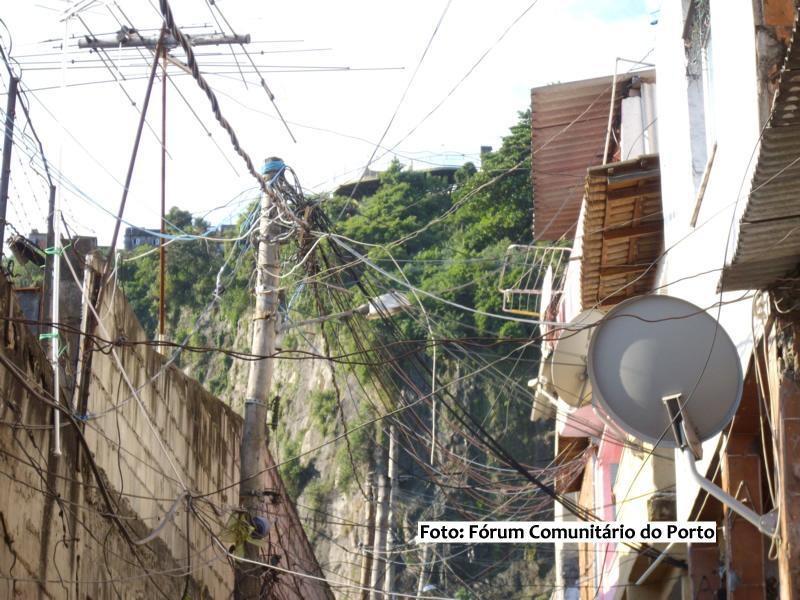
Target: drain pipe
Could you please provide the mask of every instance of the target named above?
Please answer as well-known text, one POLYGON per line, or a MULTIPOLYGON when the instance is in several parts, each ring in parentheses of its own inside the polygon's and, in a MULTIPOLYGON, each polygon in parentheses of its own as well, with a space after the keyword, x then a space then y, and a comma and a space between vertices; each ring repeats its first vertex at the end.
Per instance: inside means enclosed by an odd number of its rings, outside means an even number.
POLYGON ((643 585, 647 579, 655 570, 668 555, 670 551, 674 544, 674 542, 670 542, 661 552, 659 556, 654 560, 648 568, 639 578, 634 585, 638 586, 643 585))

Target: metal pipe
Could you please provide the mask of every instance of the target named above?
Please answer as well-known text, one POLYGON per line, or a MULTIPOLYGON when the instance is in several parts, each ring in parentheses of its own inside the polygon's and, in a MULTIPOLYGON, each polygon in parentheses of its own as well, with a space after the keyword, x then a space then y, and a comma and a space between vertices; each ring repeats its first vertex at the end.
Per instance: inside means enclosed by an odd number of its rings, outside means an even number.
POLYGON ((608 161, 608 155, 610 143, 611 132, 614 110, 614 106, 616 98, 616 90, 619 59, 616 59, 612 83, 612 92, 607 127, 602 164, 606 165, 608 161))
POLYGON ((60 356, 61 337, 58 329, 60 320, 60 272, 62 247, 60 229, 61 197, 61 187, 57 190, 52 220, 53 246, 47 250, 53 253, 52 269, 51 308, 51 325, 50 338, 51 362, 53 370, 53 396, 55 405, 54 412, 54 437, 53 454, 60 457, 62 452, 61 443, 61 413, 58 407, 60 403, 61 381, 60 356))
POLYGON ((159 342, 165 342, 165 272, 166 250, 164 235, 166 231, 165 225, 166 185, 166 108, 167 98, 166 94, 167 86, 167 50, 163 48, 162 76, 161 153, 161 220, 160 231, 162 235, 159 246, 160 271, 159 288, 159 342))
POLYGON ((777 519, 774 511, 766 514, 760 515, 701 475, 697 470, 694 456, 691 450, 686 446, 681 452, 687 464, 692 479, 705 491, 725 506, 749 522, 765 535, 773 536, 777 528, 777 519))
POLYGON ((8 92, 4 136, 2 162, 2 170, 0 176, 0 257, 3 253, 4 243, 4 234, 6 219, 8 193, 10 180, 10 163, 13 146, 13 135, 18 87, 19 79, 12 76, 10 80, 8 92))
MULTIPOLYGON (((130 159, 122 196, 108 253, 108 260, 105 267, 105 274, 108 273, 109 267, 115 254, 116 245, 129 191, 139 146, 152 90, 154 80, 158 65, 161 52, 161 43, 156 50, 150 73, 136 134, 132 153, 130 159)), ((162 41, 165 33, 162 29, 161 37, 162 41)))
POLYGON ((716 141, 713 145, 711 153, 707 160, 701 181, 696 197, 695 205, 690 222, 691 227, 695 227, 698 219, 700 210, 704 197, 713 164, 717 149, 717 145, 716 141))
POLYGON ((428 322, 429 336, 433 345, 432 350, 432 366, 431 389, 432 413, 431 441, 430 464, 434 466, 436 454, 436 445, 437 431, 436 427, 437 413, 436 383, 437 365, 437 346, 429 323, 428 322))
MULTIPOLYGON (((48 252, 45 257, 44 275, 41 293, 39 312, 39 335, 44 331, 44 324, 49 321, 51 310, 50 295, 53 283, 53 262, 54 256, 48 252)), ((45 247, 51 249, 54 245, 54 227, 53 222, 55 207, 56 187, 50 184, 49 193, 47 219, 47 229, 45 247)))
MULTIPOLYGON (((53 371, 53 398, 54 402, 53 417, 54 428, 53 435, 53 455, 60 457, 62 453, 60 398, 61 387, 60 368, 60 334, 58 329, 60 318, 60 290, 61 240, 60 227, 61 193, 62 187, 58 187, 53 199, 52 212, 49 216, 48 227, 48 238, 52 245, 48 247, 48 252, 52 253, 51 294, 50 314, 51 328, 49 333, 50 343, 51 364, 53 371)), ((64 31, 62 43, 61 68, 61 96, 63 100, 65 94, 67 67, 67 40, 69 33, 70 19, 65 19, 64 24, 64 31)), ((63 133, 59 157, 59 170, 63 169, 63 133)))
POLYGON ((658 557, 654 560, 648 568, 638 579, 635 584, 637 586, 643 585, 647 579, 652 573, 663 561, 667 557, 669 552, 673 546, 675 542, 670 542, 661 552, 658 557))

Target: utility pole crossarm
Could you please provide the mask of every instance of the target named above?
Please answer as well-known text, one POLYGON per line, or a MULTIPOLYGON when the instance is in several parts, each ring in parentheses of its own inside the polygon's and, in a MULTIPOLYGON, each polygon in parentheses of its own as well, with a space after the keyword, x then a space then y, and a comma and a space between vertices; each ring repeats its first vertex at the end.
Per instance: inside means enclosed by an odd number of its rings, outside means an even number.
MULTIPOLYGON (((136 30, 128 29, 121 29, 114 39, 101 39, 91 36, 86 36, 79 39, 78 47, 84 49, 106 49, 144 47, 154 49, 158 44, 158 36, 146 37, 140 35, 136 30)), ((197 35, 192 36, 187 34, 186 37, 192 46, 202 46, 236 44, 249 44, 251 40, 250 34, 236 35, 217 34, 197 35)), ((170 50, 176 47, 180 44, 171 34, 164 37, 163 45, 170 50)))

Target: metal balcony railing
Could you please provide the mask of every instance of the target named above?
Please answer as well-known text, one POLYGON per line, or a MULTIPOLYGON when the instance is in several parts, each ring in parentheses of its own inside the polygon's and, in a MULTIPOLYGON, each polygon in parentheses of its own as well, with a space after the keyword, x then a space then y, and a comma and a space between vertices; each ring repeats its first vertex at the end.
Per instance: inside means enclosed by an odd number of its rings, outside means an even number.
POLYGON ((500 275, 499 290, 502 295, 504 312, 537 318, 541 317, 553 301, 561 294, 571 249, 567 247, 536 245, 510 245, 506 251, 500 275))

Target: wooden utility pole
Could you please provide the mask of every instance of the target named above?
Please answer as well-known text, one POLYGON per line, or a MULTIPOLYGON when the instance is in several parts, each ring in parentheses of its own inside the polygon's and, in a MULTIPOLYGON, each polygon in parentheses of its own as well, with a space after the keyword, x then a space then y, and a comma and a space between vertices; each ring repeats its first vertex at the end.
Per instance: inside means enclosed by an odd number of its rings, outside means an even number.
MULTIPOLYGON (((782 508, 780 515, 780 549, 778 553, 778 562, 780 578, 780 600, 800 600, 800 473, 797 466, 797 458, 800 451, 800 386, 795 372, 781 374, 777 401, 778 413, 773 413, 779 450, 777 464, 780 474, 777 487, 777 501, 782 508)), ((795 343, 797 343, 798 329, 793 329, 795 343)))
POLYGON ((11 75, 8 91, 5 123, 2 162, 2 170, 0 174, 0 255, 3 255, 4 243, 4 233, 6 221, 8 192, 10 180, 10 163, 13 144, 13 135, 19 79, 11 75))
MULTIPOLYGON (((278 232, 274 220, 272 191, 262 194, 257 259, 257 273, 251 350, 254 355, 270 357, 251 361, 244 410, 244 424, 240 450, 241 460, 240 506, 251 518, 264 513, 265 493, 271 491, 265 489, 269 432, 267 421, 269 413, 268 401, 273 377, 275 359, 270 356, 274 353, 278 326, 280 264, 278 232)), ((263 568, 253 564, 236 561, 235 596, 239 600, 262 598, 262 580, 263 568)), ((245 558, 252 561, 259 561, 259 546, 247 543, 245 547, 245 558)))
POLYGON ((800 600, 800 470, 797 465, 797 458, 800 453, 800 312, 778 316, 768 343, 766 375, 770 391, 772 432, 776 447, 775 463, 778 474, 775 479, 776 495, 775 501, 780 508, 779 522, 780 544, 778 553, 779 593, 780 600, 800 600))

